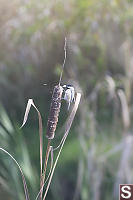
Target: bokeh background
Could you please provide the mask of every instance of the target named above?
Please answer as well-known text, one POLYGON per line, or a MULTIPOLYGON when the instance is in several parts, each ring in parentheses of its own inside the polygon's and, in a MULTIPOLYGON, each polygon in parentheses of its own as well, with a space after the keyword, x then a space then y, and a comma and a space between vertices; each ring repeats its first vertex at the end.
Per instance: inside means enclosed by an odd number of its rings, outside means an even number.
MULTIPOLYGON (((22 124, 25 109, 28 98, 33 98, 35 103, 40 111, 43 119, 45 150, 47 141, 45 137, 45 131, 50 103, 52 89, 58 82, 64 57, 64 38, 67 37, 67 60, 63 76, 62 84, 73 84, 76 90, 82 92, 82 98, 79 109, 59 160, 50 188, 47 199, 52 200, 114 200, 118 199, 118 187, 119 183, 133 183, 133 128, 132 124, 133 116, 133 28, 133 0, 69 0, 65 1, 61 0, 52 1, 44 0, 0 0, 0 146, 6 149, 14 156, 21 166, 24 172, 29 188, 31 199, 35 199, 36 195, 39 190, 39 150, 38 121, 36 112, 32 108, 27 124, 23 129, 18 129, 22 124), (48 86, 44 86, 45 82, 48 86)), ((6 155, 0 152, 0 200, 24 200, 24 193, 20 173, 11 159, 6 155)), ((69 114, 65 102, 63 102, 59 119, 58 127, 55 138, 53 142, 53 146, 57 146, 63 135, 63 126, 69 114)))

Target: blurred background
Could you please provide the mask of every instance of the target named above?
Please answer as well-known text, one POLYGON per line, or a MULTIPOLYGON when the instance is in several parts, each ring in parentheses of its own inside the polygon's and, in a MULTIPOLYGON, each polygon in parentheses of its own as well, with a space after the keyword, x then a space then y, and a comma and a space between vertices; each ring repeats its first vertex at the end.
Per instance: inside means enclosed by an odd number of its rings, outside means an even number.
MULTIPOLYGON (((67 37, 67 60, 63 76, 62 84, 73 84, 76 90, 82 92, 82 99, 77 113, 57 166, 48 194, 47 199, 56 200, 107 200, 118 199, 118 187, 119 183, 133 183, 133 128, 132 124, 133 114, 133 45, 133 0, 70 0, 64 1, 58 0, 54 1, 42 0, 0 0, 0 146, 6 149, 14 156, 21 166, 25 175, 29 188, 31 199, 35 199, 36 195, 39 190, 39 148, 38 121, 36 112, 31 108, 28 121, 26 125, 23 129, 19 129, 22 123, 26 105, 29 98, 33 98, 35 103, 42 114, 44 131, 44 150, 46 147, 47 140, 45 137, 45 131, 50 104, 51 94, 53 88, 58 82, 64 57, 64 38, 67 37)), ((8 156, 0 151, 0 200, 24 200, 24 196, 23 187, 20 174, 16 166, 8 156)), ((59 119, 58 128, 56 132, 56 136, 53 142, 53 146, 57 146, 63 135, 63 126, 69 113, 65 102, 63 102, 59 119)))

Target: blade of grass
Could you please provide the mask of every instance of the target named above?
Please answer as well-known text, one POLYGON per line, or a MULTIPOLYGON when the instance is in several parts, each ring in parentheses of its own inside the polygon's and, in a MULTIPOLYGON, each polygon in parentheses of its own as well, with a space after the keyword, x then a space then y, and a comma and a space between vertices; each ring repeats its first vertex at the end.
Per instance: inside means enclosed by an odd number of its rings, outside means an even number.
POLYGON ((27 105, 24 117, 23 123, 21 127, 19 128, 21 128, 26 124, 28 117, 31 106, 33 106, 37 112, 38 114, 39 126, 39 130, 40 144, 40 190, 42 187, 42 156, 43 142, 42 131, 43 133, 42 119, 41 115, 39 111, 35 105, 32 99, 29 99, 27 105))
POLYGON ((81 96, 80 92, 79 94, 78 92, 77 94, 74 106, 71 113, 70 114, 70 115, 67 121, 65 129, 65 133, 63 137, 64 137, 64 139, 59 150, 58 154, 54 163, 53 167, 48 183, 43 199, 44 200, 45 200, 48 190, 50 186, 51 182, 56 166, 61 152, 67 137, 71 127, 73 121, 78 108, 81 96))
POLYGON ((15 162, 19 169, 20 170, 23 183, 25 195, 25 199, 28 200, 30 200, 28 189, 24 175, 22 170, 20 166, 16 160, 9 152, 4 149, 0 147, 1 152, 2 151, 12 158, 13 161, 15 162))

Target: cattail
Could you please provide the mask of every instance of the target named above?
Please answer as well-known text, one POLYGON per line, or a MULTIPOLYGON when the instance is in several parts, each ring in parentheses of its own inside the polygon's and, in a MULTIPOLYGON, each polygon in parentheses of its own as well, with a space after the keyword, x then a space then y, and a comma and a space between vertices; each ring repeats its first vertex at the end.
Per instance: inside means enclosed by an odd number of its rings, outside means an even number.
POLYGON ((63 89, 64 88, 60 85, 61 81, 64 68, 66 59, 66 43, 67 41, 65 37, 65 39, 64 49, 65 55, 64 60, 62 68, 62 70, 59 81, 58 85, 55 86, 53 92, 51 102, 49 115, 47 125, 46 135, 48 139, 53 139, 55 134, 56 127, 58 122, 58 120, 61 104, 63 89))
POLYGON ((57 84, 54 88, 51 101, 50 110, 47 124, 47 128, 46 135, 48 139, 53 139, 54 137, 57 124, 58 120, 59 112, 60 112, 61 102, 63 90, 62 86, 58 85, 57 84))

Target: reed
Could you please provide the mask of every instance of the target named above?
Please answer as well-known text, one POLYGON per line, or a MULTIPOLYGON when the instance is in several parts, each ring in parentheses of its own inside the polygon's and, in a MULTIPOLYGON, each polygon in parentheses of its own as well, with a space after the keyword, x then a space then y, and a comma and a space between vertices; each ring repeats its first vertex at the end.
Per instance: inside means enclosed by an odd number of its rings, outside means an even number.
MULTIPOLYGON (((44 152, 43 145, 43 128, 42 117, 40 112, 37 107, 34 103, 33 99, 29 99, 26 108, 23 121, 21 128, 26 124, 29 114, 31 107, 33 107, 36 111, 38 116, 39 130, 40 151, 40 189, 35 199, 36 200, 39 198, 41 200, 45 200, 52 180, 57 163, 65 142, 69 133, 71 126, 78 108, 81 96, 80 92, 76 94, 76 98, 72 109, 65 124, 65 127, 64 134, 59 145, 55 148, 51 146, 51 140, 54 139, 55 134, 59 116, 60 111, 61 107, 61 102, 62 98, 63 88, 60 84, 61 82, 63 70, 65 65, 66 57, 66 37, 65 39, 65 43, 64 48, 65 56, 59 81, 58 85, 55 86, 53 92, 51 100, 51 103, 49 115, 47 123, 46 131, 47 145, 46 152, 44 152), (46 173, 50 155, 51 155, 51 160, 49 172, 48 176, 46 178, 46 173), (54 162, 53 161, 54 150, 58 150, 58 152, 54 162), (46 189, 44 189, 45 184, 46 185, 46 189), (43 159, 44 156, 44 161, 43 159)), ((24 188, 25 198, 26 200, 30 200, 30 196, 28 190, 25 177, 23 172, 20 166, 14 157, 7 151, 3 148, 0 148, 0 150, 7 154, 15 162, 19 169, 21 173, 24 188)))

